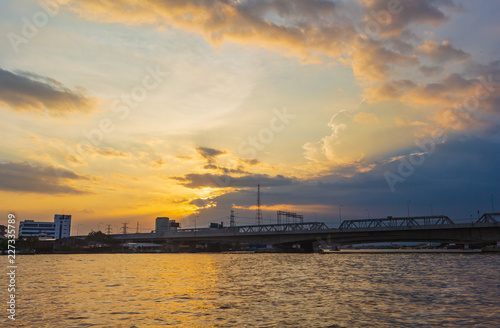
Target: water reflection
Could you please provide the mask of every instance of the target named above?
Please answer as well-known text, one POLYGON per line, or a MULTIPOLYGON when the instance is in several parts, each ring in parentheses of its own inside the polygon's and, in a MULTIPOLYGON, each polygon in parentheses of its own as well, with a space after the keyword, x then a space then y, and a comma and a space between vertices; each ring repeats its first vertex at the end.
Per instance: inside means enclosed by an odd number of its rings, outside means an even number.
POLYGON ((78 255, 47 255, 25 256, 19 259, 18 319, 15 323, 22 327, 154 327, 159 326, 198 327, 366 327, 491 326, 495 322, 500 322, 500 308, 497 301, 500 289, 498 269, 500 257, 492 255, 402 254, 361 254, 337 255, 291 254, 84 254, 78 255))

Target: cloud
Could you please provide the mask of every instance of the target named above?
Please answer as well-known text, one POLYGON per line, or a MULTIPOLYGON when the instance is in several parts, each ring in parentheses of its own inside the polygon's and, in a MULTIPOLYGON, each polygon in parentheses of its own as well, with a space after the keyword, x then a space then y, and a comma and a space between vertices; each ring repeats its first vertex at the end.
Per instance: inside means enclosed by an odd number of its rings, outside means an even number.
POLYGON ((365 89, 366 97, 370 99, 369 101, 375 102, 379 101, 397 99, 399 100, 401 98, 410 90, 416 87, 415 83, 409 80, 400 80, 398 81, 390 81, 384 82, 377 86, 365 89))
POLYGON ((416 109, 422 109, 429 113, 433 113, 435 122, 451 127, 446 121, 441 118, 443 114, 451 111, 462 116, 468 116, 467 120, 475 121, 474 124, 461 125, 462 129, 469 128, 478 123, 477 119, 485 113, 500 112, 500 92, 498 79, 499 75, 490 74, 476 78, 468 78, 466 73, 452 73, 434 82, 417 84, 409 80, 391 81, 384 82, 377 86, 371 87, 365 89, 365 96, 370 102, 374 102, 386 100, 397 100, 416 109))
MULTIPOLYGON (((207 41, 217 46, 225 42, 233 42, 245 45, 252 45, 276 51, 285 56, 294 56, 306 63, 313 63, 337 61, 351 66, 357 79, 364 82, 382 81, 392 74, 398 73, 398 68, 409 69, 419 64, 419 52, 415 50, 412 43, 421 40, 409 29, 416 25, 425 25, 436 26, 449 20, 444 11, 462 11, 462 7, 451 0, 436 0, 404 1, 398 2, 396 11, 389 5, 393 1, 379 0, 361 0, 355 5, 347 1, 304 0, 269 0, 235 1, 225 0, 203 1, 191 0, 179 1, 171 0, 149 1, 142 0, 124 1, 109 1, 90 0, 81 2, 66 0, 67 8, 87 19, 111 23, 120 23, 130 25, 153 25, 161 28, 171 26, 190 32, 203 35, 207 41), (372 31, 371 25, 377 25, 376 31, 372 31), (396 41, 402 37, 409 42, 396 41), (134 9, 123 11, 124 7, 134 9)), ((428 50, 425 54, 438 59, 447 54, 462 58, 465 53, 448 43, 444 43, 428 50)), ((424 43, 423 49, 431 47, 433 43, 424 43)))
MULTIPOLYGON (((314 217, 311 212, 317 212, 318 219, 337 224, 338 205, 343 205, 342 216, 346 218, 366 218, 366 208, 370 210, 372 217, 401 216, 406 215, 407 201, 411 199, 411 215, 429 215, 429 204, 433 205, 434 213, 448 215, 453 219, 459 221, 468 217, 473 213, 476 218, 476 211, 487 212, 491 210, 491 194, 500 195, 500 177, 497 173, 500 166, 500 144, 475 137, 468 137, 451 140, 435 145, 435 151, 424 155, 422 164, 414 167, 413 173, 404 177, 404 181, 396 184, 396 192, 391 192, 384 174, 388 171, 397 175, 402 160, 408 160, 408 154, 422 152, 415 144, 402 150, 395 161, 379 161, 372 170, 361 172, 353 171, 350 175, 331 173, 314 179, 297 181, 293 184, 261 189, 261 201, 265 209, 280 205, 284 211, 288 205, 301 214, 305 214, 310 222, 314 217)), ((211 201, 217 203, 217 208, 201 210, 200 217, 210 214, 214 217, 227 216, 231 208, 247 208, 255 204, 255 190, 234 190, 228 193, 215 197, 211 201)), ((276 214, 268 211, 264 216, 276 214)))
POLYGON ((432 76, 434 76, 440 73, 444 70, 443 67, 435 66, 431 66, 423 65, 418 68, 421 73, 425 76, 427 77, 432 76))
POLYGON ((413 67, 419 63, 419 58, 414 55, 405 55, 395 50, 387 48, 380 42, 372 41, 360 51, 353 52, 351 55, 352 59, 352 66, 354 74, 357 78, 363 81, 376 82, 386 80, 390 74, 394 72, 397 67, 413 67))
POLYGON ((24 162, 9 162, 5 163, 0 163, 0 190, 12 192, 26 192, 48 194, 81 194, 88 193, 88 191, 67 185, 65 183, 72 181, 88 180, 88 178, 66 169, 53 166, 44 166, 37 164, 31 164, 24 162))
POLYGON ((239 158, 238 160, 248 165, 252 166, 262 163, 259 160, 255 159, 245 159, 239 158))
MULTIPOLYGON (((129 153, 125 153, 121 151, 113 149, 114 148, 109 147, 103 148, 93 147, 91 151, 93 153, 101 155, 107 157, 129 157, 130 155, 129 153)), ((162 164, 165 162, 159 162, 163 160, 159 159, 158 158, 158 164, 162 164)))
POLYGON ((90 0, 85 2, 66 1, 69 9, 88 19, 114 23, 121 23, 129 25, 154 24, 160 26, 170 25, 204 35, 206 39, 215 44, 225 41, 230 41, 245 44, 254 44, 268 48, 277 49, 285 53, 291 50, 298 56, 302 58, 307 58, 317 51, 340 54, 339 39, 349 39, 346 34, 352 35, 355 31, 350 21, 336 12, 343 6, 333 2, 321 0, 313 0, 306 3, 300 0, 278 1, 253 1, 247 2, 225 1, 198 1, 194 0, 178 1, 173 0, 153 1, 104 1, 90 0), (342 19, 342 24, 334 25, 330 22, 342 19), (134 10, 123 10, 124 5, 134 10))
POLYGON ((456 48, 447 41, 443 41, 441 44, 431 41, 427 41, 415 49, 435 62, 439 63, 443 63, 447 61, 462 61, 466 59, 470 58, 470 54, 456 48))
POLYGON ((366 0, 361 1, 365 4, 365 21, 375 21, 384 26, 382 33, 386 35, 399 35, 405 31, 410 25, 427 25, 436 26, 449 20, 442 8, 445 7, 456 10, 462 10, 461 6, 456 4, 450 0, 431 0, 409 1, 366 0), (392 12, 389 10, 393 8, 392 12))
POLYGON ((158 158, 158 159, 151 161, 148 165, 153 168, 158 169, 162 167, 166 164, 165 160, 161 158, 158 158))
POLYGON ((18 72, 14 73, 6 70, 0 69, 0 104, 17 111, 45 112, 55 116, 62 115, 72 112, 87 112, 93 109, 97 102, 96 99, 87 96, 82 88, 78 88, 75 90, 70 90, 61 83, 53 79, 28 72, 18 72))
POLYGON ((234 177, 229 175, 218 175, 206 173, 204 174, 191 173, 180 177, 172 177, 171 179, 179 181, 185 187, 194 189, 199 188, 211 187, 212 188, 226 188, 230 187, 235 188, 240 188, 255 187, 259 184, 263 186, 279 186, 291 184, 296 180, 293 178, 288 178, 281 175, 271 176, 264 174, 251 174, 238 177, 234 177))
POLYGON ((202 167, 205 169, 210 170, 216 170, 220 171, 225 174, 234 173, 240 174, 244 174, 249 173, 249 172, 245 170, 243 166, 239 166, 235 168, 229 168, 216 165, 212 164, 208 164, 202 167))
POLYGON ((401 132, 399 127, 395 127, 387 116, 382 122, 379 117, 374 114, 368 113, 359 113, 354 115, 344 110, 333 115, 328 125, 332 129, 332 133, 322 138, 316 142, 309 142, 303 145, 305 158, 311 161, 318 162, 326 162, 338 169, 347 166, 351 166, 356 170, 361 170, 366 168, 376 158, 384 155, 394 149, 399 149, 412 141, 413 133, 409 134, 406 130, 406 137, 395 140, 392 136, 401 132), (377 122, 377 124, 365 124, 369 122, 377 122))
POLYGON ((227 153, 227 152, 223 150, 219 150, 211 148, 205 147, 198 147, 196 149, 201 156, 206 159, 210 162, 215 160, 215 157, 222 155, 227 153))
POLYGON ((182 161, 191 161, 194 159, 190 156, 182 155, 178 155, 174 157, 182 161))
POLYGON ((357 123, 377 123, 380 121, 377 115, 370 113, 360 112, 353 117, 353 121, 357 123))

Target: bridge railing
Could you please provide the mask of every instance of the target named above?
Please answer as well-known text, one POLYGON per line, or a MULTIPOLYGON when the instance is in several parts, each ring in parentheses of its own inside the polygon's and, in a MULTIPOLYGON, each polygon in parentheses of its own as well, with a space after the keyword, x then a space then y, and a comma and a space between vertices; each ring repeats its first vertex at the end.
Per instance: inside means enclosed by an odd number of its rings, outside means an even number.
POLYGON ((500 213, 485 213, 475 222, 478 223, 495 223, 500 222, 500 213))
POLYGON ((282 232, 303 231, 324 230, 329 229, 324 223, 320 222, 307 222, 305 223, 296 223, 280 224, 258 225, 238 226, 223 228, 223 230, 232 233, 257 233, 282 232))
POLYGON ((433 226, 449 224, 455 224, 452 220, 446 216, 431 216, 409 217, 398 217, 394 218, 392 217, 373 219, 351 220, 344 220, 338 229, 361 229, 368 228, 391 227, 398 227, 421 226, 433 226))

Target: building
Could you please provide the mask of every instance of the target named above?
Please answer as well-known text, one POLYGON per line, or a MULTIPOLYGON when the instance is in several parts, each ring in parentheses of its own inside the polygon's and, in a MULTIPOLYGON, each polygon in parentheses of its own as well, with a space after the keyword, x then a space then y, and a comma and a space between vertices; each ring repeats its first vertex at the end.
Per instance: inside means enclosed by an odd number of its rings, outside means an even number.
POLYGON ((37 237, 40 239, 55 239, 55 224, 52 222, 39 222, 32 220, 26 220, 20 222, 19 229, 19 238, 33 237, 37 237))
POLYGON ((59 239, 68 237, 70 236, 71 226, 71 215, 57 215, 57 213, 54 217, 55 231, 55 239, 59 239))
POLYGON ((175 220, 171 220, 167 217, 158 217, 156 218, 155 227, 155 231, 158 236, 163 236, 167 233, 171 231, 177 231, 178 226, 179 228, 179 223, 176 223, 175 220))
POLYGON ((54 222, 40 222, 32 220, 25 220, 20 222, 19 229, 19 238, 33 237, 37 237, 40 239, 59 239, 71 236, 70 235, 71 225, 71 215, 57 215, 57 213, 54 217, 54 222))

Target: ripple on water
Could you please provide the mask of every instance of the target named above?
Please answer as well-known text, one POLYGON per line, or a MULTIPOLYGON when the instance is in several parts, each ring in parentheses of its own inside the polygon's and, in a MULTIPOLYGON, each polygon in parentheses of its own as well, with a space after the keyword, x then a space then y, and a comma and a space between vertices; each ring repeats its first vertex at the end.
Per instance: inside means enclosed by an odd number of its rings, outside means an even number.
POLYGON ((479 254, 466 256, 439 254, 357 254, 324 256, 309 254, 98 254, 92 255, 39 255, 23 258, 18 292, 20 327, 52 327, 57 326, 80 327, 145 327, 149 326, 208 327, 246 326, 259 327, 370 327, 487 326, 500 321, 500 307, 498 301, 500 256, 479 254))

